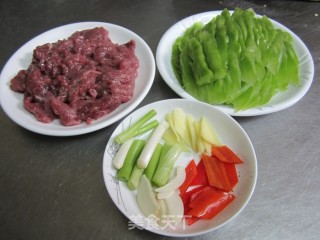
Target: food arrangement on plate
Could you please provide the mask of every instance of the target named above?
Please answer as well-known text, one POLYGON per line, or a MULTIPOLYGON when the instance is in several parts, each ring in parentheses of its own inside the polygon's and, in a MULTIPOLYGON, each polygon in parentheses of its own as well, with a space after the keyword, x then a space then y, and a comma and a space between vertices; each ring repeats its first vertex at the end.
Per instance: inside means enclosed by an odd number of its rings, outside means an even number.
POLYGON ((159 43, 156 56, 157 66, 161 75, 168 85, 179 95, 184 98, 207 102, 227 113, 234 116, 249 116, 265 114, 285 109, 300 100, 310 88, 313 79, 314 69, 311 55, 304 43, 292 32, 284 26, 265 16, 256 15, 252 9, 244 10, 236 7, 235 11, 224 10, 197 14, 184 19, 174 25, 164 34, 159 43))
POLYGON ((119 209, 134 223, 149 230, 160 234, 174 236, 188 236, 202 233, 218 228, 232 219, 242 210, 250 198, 254 188, 256 179, 256 158, 250 141, 240 126, 229 116, 207 104, 185 99, 173 99, 153 103, 142 108, 131 114, 119 125, 110 138, 105 151, 103 169, 104 180, 109 194, 119 209), (148 227, 152 220, 153 228, 148 227))
POLYGON ((115 110, 121 104, 130 101, 133 95, 139 61, 135 54, 135 42, 132 40, 126 43, 119 45, 112 42, 106 29, 102 27, 96 27, 96 28, 78 31, 72 34, 69 38, 52 43, 48 43, 34 48, 32 61, 28 69, 22 70, 11 80, 11 90, 24 94, 23 106, 30 112, 41 122, 45 123, 49 123, 56 119, 64 126, 70 126, 77 125, 83 122, 91 124, 93 120, 96 120, 115 110))
POLYGON ((97 22, 84 22, 62 26, 39 35, 22 46, 8 61, 1 74, 1 105, 10 118, 20 125, 32 131, 46 135, 65 136, 82 134, 100 129, 111 124, 127 114, 141 102, 150 89, 154 79, 155 71, 155 64, 153 55, 148 45, 137 35, 129 30, 113 24, 97 22))
POLYGON ((299 73, 299 60, 292 44, 292 38, 290 34, 280 29, 276 29, 267 17, 257 18, 252 9, 244 10, 238 8, 232 13, 225 9, 208 23, 197 22, 186 30, 184 34, 174 42, 171 61, 175 75, 184 89, 194 97, 202 101, 212 104, 230 104, 237 111, 264 105, 279 91, 285 91, 291 83, 296 86, 300 85, 299 73))
POLYGON ((238 177, 235 164, 240 164, 244 162, 227 146, 221 144, 219 139, 207 118, 203 116, 199 119, 195 119, 192 115, 185 113, 181 108, 177 108, 167 114, 160 123, 156 120, 154 128, 146 127, 151 124, 146 122, 157 113, 154 108, 126 130, 115 137, 115 141, 121 145, 113 160, 113 166, 118 169, 116 178, 121 181, 126 182, 129 189, 137 191, 137 202, 145 217, 155 216, 159 224, 165 224, 170 221, 177 225, 184 217, 189 225, 201 219, 209 220, 218 214, 234 200, 235 196, 231 193, 238 182, 238 177), (192 151, 201 155, 198 165, 194 159, 188 160, 183 164, 187 167, 174 165, 181 153, 192 151), (142 134, 152 129, 152 134, 146 137, 147 140, 133 138, 142 134), (160 143, 163 138, 164 144, 160 143))

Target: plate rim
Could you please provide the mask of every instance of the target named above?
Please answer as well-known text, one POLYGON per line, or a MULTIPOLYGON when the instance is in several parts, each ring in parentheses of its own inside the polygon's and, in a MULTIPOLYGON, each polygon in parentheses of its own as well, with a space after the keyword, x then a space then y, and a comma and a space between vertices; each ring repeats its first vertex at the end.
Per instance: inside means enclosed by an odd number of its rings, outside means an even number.
MULTIPOLYGON (((279 27, 290 33, 290 34, 300 47, 304 49, 305 56, 304 57, 309 64, 308 67, 309 67, 308 71, 310 75, 306 84, 302 84, 296 89, 300 89, 297 93, 295 98, 289 98, 284 103, 278 104, 269 104, 277 95, 278 97, 286 93, 279 92, 265 105, 237 112, 230 106, 219 104, 211 104, 215 107, 232 116, 239 117, 246 117, 263 115, 281 111, 295 104, 304 97, 310 88, 314 80, 314 62, 311 54, 306 44, 294 32, 284 25, 273 19, 268 17, 275 27, 279 28, 279 27)), ((171 43, 169 43, 169 48, 166 41, 169 34, 178 28, 189 27, 197 21, 203 21, 203 18, 207 18, 211 17, 209 20, 221 13, 223 10, 216 10, 214 11, 207 11, 188 16, 171 25, 165 32, 160 39, 156 51, 156 62, 158 70, 162 78, 171 89, 182 98, 191 99, 196 101, 200 101, 185 91, 179 83, 174 74, 168 74, 168 70, 163 61, 163 56, 169 54, 171 60, 171 43), (163 55, 163 51, 163 49, 167 49, 163 55), (179 85, 176 89, 176 85, 179 84, 179 85)), ((170 72, 173 72, 171 63, 169 63, 170 72)), ((262 17, 262 15, 255 13, 256 17, 262 17)), ((234 12, 234 10, 229 10, 230 14, 234 12)), ((176 34, 175 39, 181 35, 176 34)), ((288 86, 292 88, 294 86, 288 86)))
POLYGON ((103 156, 102 169, 104 184, 107 190, 108 194, 116 208, 129 220, 133 222, 140 227, 148 231, 161 235, 165 236, 178 237, 188 237, 201 235, 215 230, 222 227, 236 218, 244 209, 248 204, 254 193, 257 181, 258 173, 258 165, 257 156, 252 142, 249 136, 242 126, 233 118, 229 115, 217 108, 207 103, 198 101, 194 101, 190 99, 178 98, 174 98, 168 99, 161 100, 148 104, 137 109, 131 113, 117 125, 113 132, 110 136, 105 148, 103 156), (130 118, 134 115, 139 111, 146 110, 146 111, 155 105, 162 104, 176 103, 178 102, 182 102, 194 104, 201 106, 202 105, 215 111, 222 115, 238 127, 241 132, 245 137, 248 141, 253 158, 254 171, 251 176, 252 180, 249 193, 246 200, 238 211, 231 217, 225 221, 218 225, 213 228, 192 233, 185 233, 187 234, 170 232, 156 229, 157 230, 148 229, 144 228, 143 224, 136 222, 130 218, 129 214, 125 212, 125 210, 120 207, 113 198, 111 192, 111 186, 108 187, 108 183, 110 179, 108 179, 108 175, 112 176, 108 171, 109 167, 112 167, 112 163, 109 161, 110 155, 108 149, 112 143, 116 134, 117 130, 126 122, 131 122, 130 118))
MULTIPOLYGON (((83 21, 81 22, 75 22, 63 25, 47 30, 28 40, 13 53, 6 62, 0 74, 0 106, 9 118, 19 126, 33 132, 44 135, 51 136, 73 136, 80 135, 96 131, 106 127, 114 123, 128 114, 136 108, 143 100, 149 92, 154 81, 156 70, 155 58, 149 45, 136 33, 127 28, 113 23, 96 21, 83 21), (1 96, 7 91, 12 91, 12 93, 7 93, 12 97, 21 99, 19 102, 23 101, 23 94, 14 92, 10 88, 9 86, 11 78, 8 74, 4 75, 8 70, 12 62, 16 61, 22 52, 26 51, 32 55, 34 48, 29 50, 28 45, 37 45, 48 43, 43 40, 47 35, 57 32, 67 30, 68 32, 67 37, 61 36, 59 35, 55 41, 63 39, 70 36, 74 32, 101 26, 102 26, 109 31, 108 27, 112 28, 122 34, 128 35, 131 38, 127 40, 136 39, 136 50, 135 54, 137 55, 137 45, 147 58, 148 56, 148 74, 142 90, 139 94, 133 97, 129 102, 121 104, 118 108, 113 111, 120 111, 111 117, 107 115, 94 121, 93 123, 89 125, 83 122, 78 125, 68 127, 61 125, 57 119, 48 124, 42 123, 35 118, 33 114, 28 112, 24 107, 16 111, 23 111, 22 115, 26 115, 27 120, 17 118, 15 115, 15 111, 12 111, 6 102, 8 100, 1 96), (55 125, 60 129, 56 130, 55 125), (72 31, 67 29, 72 28, 72 31), (54 127, 52 130, 50 126, 54 127)), ((20 70, 23 69, 18 66, 14 75, 20 70)), ((139 59, 139 63, 141 64, 141 59, 139 59)), ((112 36, 110 37, 113 42, 112 36)), ((29 66, 29 62, 26 64, 29 66)))

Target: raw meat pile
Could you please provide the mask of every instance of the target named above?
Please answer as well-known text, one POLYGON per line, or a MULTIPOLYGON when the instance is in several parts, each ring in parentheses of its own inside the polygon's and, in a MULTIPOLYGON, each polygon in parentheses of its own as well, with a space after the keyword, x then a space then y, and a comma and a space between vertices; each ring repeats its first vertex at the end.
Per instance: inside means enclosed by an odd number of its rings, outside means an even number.
POLYGON ((33 59, 28 69, 20 71, 11 81, 11 89, 17 92, 24 93, 24 107, 36 117, 40 121, 44 123, 49 123, 58 118, 62 125, 69 126, 77 125, 83 122, 89 124, 114 110, 121 104, 129 101, 133 96, 135 83, 138 73, 139 62, 135 54, 135 42, 132 40, 125 44, 120 45, 112 43, 108 35, 108 31, 101 27, 76 32, 67 39, 58 41, 54 43, 48 43, 37 47, 33 52, 33 59))

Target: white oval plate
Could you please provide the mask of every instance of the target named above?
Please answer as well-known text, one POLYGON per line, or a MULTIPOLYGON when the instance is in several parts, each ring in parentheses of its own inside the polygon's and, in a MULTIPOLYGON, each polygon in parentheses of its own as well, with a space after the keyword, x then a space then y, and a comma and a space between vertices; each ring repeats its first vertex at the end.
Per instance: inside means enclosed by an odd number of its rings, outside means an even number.
MULTIPOLYGON (((288 32, 293 36, 293 44, 299 58, 300 64, 300 72, 301 86, 298 87, 290 86, 287 91, 276 94, 266 105, 259 107, 236 112, 232 107, 224 105, 213 105, 228 114, 234 116, 253 116, 267 114, 285 109, 291 106, 297 102, 306 94, 312 83, 314 75, 314 65, 312 57, 308 49, 299 37, 286 27, 279 23, 271 19, 271 20, 275 27, 288 32)), ((181 36, 185 31, 188 28, 196 22, 202 22, 206 24, 214 17, 222 13, 219 11, 212 11, 194 15, 186 18, 178 22, 168 29, 159 42, 156 53, 156 60, 158 69, 161 75, 170 88, 183 98, 199 101, 184 90, 181 86, 176 78, 171 65, 171 53, 172 47, 177 37, 181 36)))
POLYGON ((149 91, 154 80, 155 72, 155 61, 152 51, 143 39, 133 32, 120 26, 108 23, 100 22, 81 22, 62 26, 48 31, 30 40, 14 53, 3 68, 0 78, 0 99, 1 105, 6 114, 15 122, 19 125, 34 132, 46 135, 59 136, 68 136, 84 134, 101 129, 115 122, 129 113, 142 101, 149 91), (31 62, 33 51, 36 46, 67 38, 74 32, 101 26, 108 30, 110 39, 115 43, 123 44, 133 39, 136 43, 135 53, 139 60, 138 76, 136 80, 133 98, 129 102, 122 104, 115 110, 109 114, 95 121, 89 125, 84 123, 74 126, 70 126, 66 127, 60 124, 58 120, 54 120, 52 123, 46 124, 39 121, 23 107, 23 95, 12 91, 9 86, 12 78, 17 74, 20 69, 26 69, 31 62))
MULTIPOLYGON (((255 152, 252 144, 248 136, 239 124, 230 116, 206 103, 185 99, 170 99, 152 103, 141 108, 130 114, 120 123, 111 136, 106 146, 103 161, 103 176, 107 190, 111 198, 120 211, 129 219, 128 229, 136 224, 138 228, 142 228, 161 235, 182 237, 198 235, 217 229, 234 219, 245 207, 252 195, 255 187, 257 176, 257 162, 255 152), (222 143, 228 146, 244 160, 244 164, 237 165, 239 181, 234 191, 236 198, 227 208, 213 219, 208 221, 202 220, 197 222, 190 226, 186 226, 181 223, 176 227, 168 226, 165 228, 153 226, 148 222, 148 218, 144 217, 137 204, 136 197, 136 192, 128 189, 125 183, 116 179, 116 170, 112 164, 112 160, 119 146, 114 141, 115 136, 127 128, 130 124, 135 122, 150 110, 153 109, 157 111, 156 119, 160 121, 165 118, 166 114, 175 108, 180 108, 198 119, 202 116, 206 116, 210 121, 222 143)), ((199 160, 199 155, 183 153, 177 161, 176 165, 186 166, 191 159, 199 160)), ((147 134, 139 138, 145 139, 147 134)))

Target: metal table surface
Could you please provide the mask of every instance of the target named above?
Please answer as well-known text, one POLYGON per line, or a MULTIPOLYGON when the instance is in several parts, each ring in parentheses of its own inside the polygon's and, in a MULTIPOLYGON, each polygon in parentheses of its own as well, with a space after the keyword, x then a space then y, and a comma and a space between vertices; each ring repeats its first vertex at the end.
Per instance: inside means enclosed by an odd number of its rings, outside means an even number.
MULTIPOLYGON (((104 0, 77 0, 73 1, 59 0, 46 1, 40 0, 25 1, 11 0, 1 0, 0 5, 0 64, 1 70, 9 58, 19 47, 30 39, 47 30, 70 23, 84 21, 101 21, 117 24, 129 29, 141 36, 148 44, 155 55, 158 42, 166 30, 176 22, 188 16, 202 12, 227 8, 232 10, 236 7, 252 8, 259 14, 264 14, 288 27, 302 39, 311 52, 315 65, 315 76, 310 90, 297 104, 283 111, 261 116, 235 118, 247 132, 254 145, 258 161, 258 181, 252 198, 242 213, 231 222, 220 229, 194 238, 195 239, 291 239, 319 239, 320 231, 320 106, 319 62, 320 58, 320 6, 318 2, 300 1, 239 1, 169 0, 165 1, 147 0, 138 1, 120 0, 116 1, 104 0)), ((71 137, 53 137, 37 134, 24 129, 9 119, 1 108, 0 116, 0 239, 141 239, 169 239, 144 230, 128 230, 128 220, 114 205, 105 188, 102 173, 102 160, 107 141, 119 122, 100 130, 87 134, 71 137)), ((151 90, 139 107, 158 100, 179 97, 165 83, 157 71, 151 90)))

